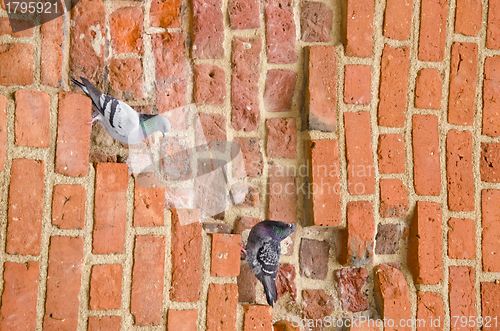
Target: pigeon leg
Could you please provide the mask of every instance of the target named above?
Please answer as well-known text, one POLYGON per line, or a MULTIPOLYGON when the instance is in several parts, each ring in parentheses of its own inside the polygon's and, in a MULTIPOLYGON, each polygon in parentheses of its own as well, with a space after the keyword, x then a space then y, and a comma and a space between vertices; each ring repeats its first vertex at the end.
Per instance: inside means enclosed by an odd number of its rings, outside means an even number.
POLYGON ((242 243, 240 245, 240 260, 245 260, 246 258, 246 251, 242 243))
POLYGON ((97 121, 98 119, 99 113, 98 111, 94 111, 92 114, 92 116, 91 120, 88 121, 88 124, 93 125, 93 123, 97 121))

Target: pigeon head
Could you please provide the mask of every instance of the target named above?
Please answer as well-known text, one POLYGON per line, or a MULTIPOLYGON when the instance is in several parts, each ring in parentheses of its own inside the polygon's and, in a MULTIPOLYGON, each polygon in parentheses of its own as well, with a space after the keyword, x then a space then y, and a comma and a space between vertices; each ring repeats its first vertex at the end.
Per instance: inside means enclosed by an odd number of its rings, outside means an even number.
POLYGON ((292 233, 295 231, 295 224, 290 224, 279 221, 266 220, 259 223, 258 225, 261 225, 272 238, 276 240, 281 241, 288 237, 292 233))

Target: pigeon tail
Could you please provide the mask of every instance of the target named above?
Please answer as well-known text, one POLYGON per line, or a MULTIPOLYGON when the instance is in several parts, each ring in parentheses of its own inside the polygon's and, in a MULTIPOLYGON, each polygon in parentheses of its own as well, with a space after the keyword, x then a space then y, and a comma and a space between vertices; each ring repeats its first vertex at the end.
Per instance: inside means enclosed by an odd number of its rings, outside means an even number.
POLYGON ((262 282, 264 289, 264 290, 266 297, 267 303, 272 307, 277 300, 277 290, 275 282, 275 280, 269 276, 263 276, 262 278, 262 282))
POLYGON ((92 83, 83 77, 80 77, 81 81, 76 80, 75 78, 71 78, 71 81, 76 85, 80 87, 85 94, 91 98, 94 108, 102 114, 104 114, 102 109, 100 106, 100 98, 102 94, 92 83))

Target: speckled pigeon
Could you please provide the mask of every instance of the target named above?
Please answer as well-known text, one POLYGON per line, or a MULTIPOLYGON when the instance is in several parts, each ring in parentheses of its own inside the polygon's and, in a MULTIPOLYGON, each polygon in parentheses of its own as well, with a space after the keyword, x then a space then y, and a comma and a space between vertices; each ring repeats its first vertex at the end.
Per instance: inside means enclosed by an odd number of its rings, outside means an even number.
POLYGON ((249 234, 247 243, 244 252, 246 256, 246 261, 256 276, 263 285, 267 301, 271 307, 277 301, 277 291, 275 281, 279 266, 279 260, 281 251, 280 246, 280 242, 290 235, 295 229, 295 225, 284 223, 279 221, 265 220, 256 224, 251 230, 249 234))
POLYGON ((111 136, 117 140, 125 144, 137 144, 142 142, 151 134, 156 132, 167 133, 170 129, 170 122, 165 117, 158 115, 141 114, 136 111, 126 103, 108 95, 102 93, 85 78, 81 77, 81 81, 72 78, 72 82, 81 88, 85 94, 91 98, 93 106, 92 123, 99 120, 111 136))

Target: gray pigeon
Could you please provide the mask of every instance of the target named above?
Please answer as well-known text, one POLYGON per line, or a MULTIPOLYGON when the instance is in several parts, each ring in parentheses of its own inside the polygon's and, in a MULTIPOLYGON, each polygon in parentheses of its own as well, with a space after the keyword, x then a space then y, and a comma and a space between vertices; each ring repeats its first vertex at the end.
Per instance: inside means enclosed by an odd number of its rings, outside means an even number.
POLYGON ((247 243, 244 252, 246 256, 246 261, 256 276, 263 285, 267 301, 271 307, 277 301, 277 291, 275 281, 279 267, 279 260, 281 251, 280 242, 289 236, 295 229, 295 225, 277 221, 265 220, 256 224, 251 230, 249 234, 247 243))
POLYGON ((117 140, 125 144, 137 144, 143 142, 146 137, 153 133, 158 132, 165 134, 171 129, 170 122, 165 117, 158 115, 141 114, 136 111, 126 103, 108 95, 102 93, 86 79, 81 76, 81 81, 71 78, 72 82, 81 88, 85 94, 91 98, 93 106, 92 123, 99 120, 111 136, 117 140))

